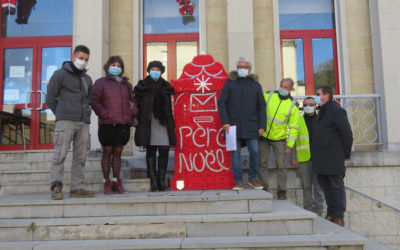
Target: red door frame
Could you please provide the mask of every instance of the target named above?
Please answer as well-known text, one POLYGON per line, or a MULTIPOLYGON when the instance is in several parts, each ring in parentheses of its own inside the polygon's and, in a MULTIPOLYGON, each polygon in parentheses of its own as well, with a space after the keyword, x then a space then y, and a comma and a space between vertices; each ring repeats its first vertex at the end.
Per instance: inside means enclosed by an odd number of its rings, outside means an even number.
POLYGON ((337 56, 337 52, 336 29, 325 29, 323 30, 281 30, 280 33, 281 59, 282 78, 284 74, 282 52, 282 39, 303 39, 303 46, 305 78, 305 86, 307 95, 311 95, 315 94, 314 85, 313 59, 312 46, 312 38, 332 38, 333 44, 334 70, 335 68, 335 82, 336 94, 340 94, 339 83, 338 65, 337 56))
POLYGON ((165 34, 144 34, 143 37, 143 78, 145 78, 147 74, 146 68, 147 66, 146 56, 147 56, 146 44, 150 42, 167 42, 168 64, 168 77, 171 78, 166 80, 175 79, 176 73, 176 42, 187 41, 197 41, 197 52, 199 55, 199 33, 167 33, 165 34))
MULTIPOLYGON (((32 90, 35 91, 41 90, 42 48, 55 47, 72 47, 72 36, 52 36, 50 37, 26 37, 4 38, 0 38, 0 109, 3 110, 3 89, 4 85, 3 81, 4 57, 4 53, 5 49, 22 48, 32 48, 33 52, 32 59, 32 90)), ((37 149, 50 149, 54 146, 51 144, 39 144, 40 114, 40 110, 32 110, 31 117, 31 133, 30 144, 26 144, 26 149, 30 150, 37 149)), ((32 92, 30 108, 36 108, 40 106, 40 94, 32 92)), ((0 145, 0 150, 23 150, 25 146, 21 145, 0 145)), ((18 104, 14 107, 21 109, 25 109, 25 104, 18 104)), ((48 108, 47 104, 43 104, 43 109, 48 108)))

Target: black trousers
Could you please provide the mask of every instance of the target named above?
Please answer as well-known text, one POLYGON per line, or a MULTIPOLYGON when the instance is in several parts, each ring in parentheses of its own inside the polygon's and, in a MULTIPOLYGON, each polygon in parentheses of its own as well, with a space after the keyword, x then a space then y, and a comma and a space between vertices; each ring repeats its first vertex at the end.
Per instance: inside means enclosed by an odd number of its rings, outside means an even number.
POLYGON ((344 184, 343 180, 345 175, 343 173, 338 175, 318 175, 318 181, 320 186, 324 193, 327 206, 327 215, 336 218, 343 218, 346 210, 346 196, 344 184))

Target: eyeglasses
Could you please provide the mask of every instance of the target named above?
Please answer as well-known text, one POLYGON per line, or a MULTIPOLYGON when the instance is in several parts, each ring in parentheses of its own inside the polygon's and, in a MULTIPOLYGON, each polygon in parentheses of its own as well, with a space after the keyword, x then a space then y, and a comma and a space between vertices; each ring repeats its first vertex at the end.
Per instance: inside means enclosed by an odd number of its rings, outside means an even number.
POLYGON ((251 67, 247 66, 237 66, 238 69, 248 69, 251 67))
POLYGON ((307 107, 309 106, 312 107, 316 105, 313 104, 306 104, 302 106, 307 107))

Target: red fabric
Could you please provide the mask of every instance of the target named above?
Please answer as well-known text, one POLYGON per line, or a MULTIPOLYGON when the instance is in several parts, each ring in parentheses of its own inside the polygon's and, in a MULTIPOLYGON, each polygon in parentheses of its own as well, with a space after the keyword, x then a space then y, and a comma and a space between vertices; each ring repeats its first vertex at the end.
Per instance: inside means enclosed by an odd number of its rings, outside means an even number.
POLYGON ((8 6, 9 4, 14 7, 16 7, 17 1, 18 0, 1 0, 1 3, 2 7, 8 6))
POLYGON ((199 55, 194 58, 192 62, 188 64, 184 67, 183 72, 179 79, 172 81, 172 84, 175 89, 174 102, 174 116, 176 124, 176 128, 177 144, 175 148, 174 176, 171 182, 171 189, 178 190, 219 189, 231 189, 234 184, 230 153, 225 150, 225 139, 224 141, 222 126, 218 112, 218 98, 225 82, 228 76, 222 65, 214 60, 210 55, 199 55))
POLYGON ((91 95, 91 106, 95 113, 98 115, 99 119, 98 118, 99 125, 104 124, 132 124, 133 118, 138 115, 138 109, 135 101, 133 92, 131 84, 125 79, 120 85, 115 81, 110 79, 107 77, 102 77, 96 81, 93 87, 91 95), (132 110, 131 106, 130 102, 134 103, 132 110))

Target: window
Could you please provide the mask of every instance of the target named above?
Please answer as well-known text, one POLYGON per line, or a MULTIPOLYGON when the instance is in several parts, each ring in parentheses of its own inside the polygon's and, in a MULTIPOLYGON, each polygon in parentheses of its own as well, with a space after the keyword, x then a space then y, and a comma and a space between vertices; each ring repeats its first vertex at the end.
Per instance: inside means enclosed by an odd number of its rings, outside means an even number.
POLYGON ((281 44, 282 66, 283 77, 291 77, 295 83, 295 88, 294 95, 313 95, 318 87, 325 85, 331 86, 336 94, 339 93, 337 60, 336 51, 336 40, 334 16, 333 0, 279 0, 279 9, 280 31, 281 44))
POLYGON ((155 60, 161 61, 166 68, 163 78, 169 80, 178 78, 182 72, 184 65, 190 62, 194 56, 198 55, 199 43, 199 21, 198 0, 192 0, 191 3, 194 11, 192 15, 181 15, 179 11, 180 4, 175 1, 157 0, 144 0, 144 72, 144 78, 147 74, 146 67, 149 62, 155 60))

